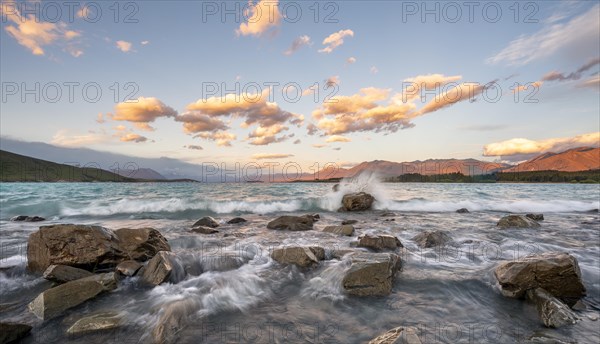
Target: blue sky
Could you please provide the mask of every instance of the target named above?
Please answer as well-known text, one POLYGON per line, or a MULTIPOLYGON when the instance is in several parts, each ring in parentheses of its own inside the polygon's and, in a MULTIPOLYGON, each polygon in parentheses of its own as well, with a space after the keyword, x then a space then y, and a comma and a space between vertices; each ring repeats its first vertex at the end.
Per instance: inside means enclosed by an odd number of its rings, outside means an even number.
POLYGON ((215 161, 252 161, 259 158, 295 160, 304 166, 332 161, 343 164, 376 159, 402 161, 432 158, 468 158, 518 160, 522 155, 583 145, 598 145, 600 127, 598 65, 600 53, 600 8, 597 1, 565 2, 520 2, 517 18, 512 2, 478 2, 470 19, 466 3, 457 2, 463 14, 455 20, 455 10, 442 2, 358 1, 318 2, 319 15, 316 19, 314 2, 267 1, 238 3, 251 11, 237 21, 233 14, 221 19, 222 2, 172 1, 120 2, 117 19, 113 3, 77 3, 88 12, 70 18, 65 2, 3 2, 1 42, 2 97, 1 136, 68 146, 84 147, 146 157, 168 156, 192 162, 215 161), (268 91, 264 83, 280 83, 268 94, 260 94, 262 102, 246 102, 205 93, 207 83, 225 84, 226 93, 255 93, 254 82, 268 91), (452 102, 443 92, 469 91, 471 82, 481 86, 493 81, 503 95, 493 102, 494 88, 475 88, 472 96, 452 102), (407 86, 435 84, 426 95, 399 104, 398 100, 407 86), (296 82, 306 94, 296 103, 282 96, 282 85, 296 82), (97 103, 85 100, 80 89, 89 82, 103 90, 97 103), (22 102, 23 88, 33 89, 40 82, 40 103, 30 94, 22 102), (318 103, 307 88, 316 83, 321 89, 318 103), (423 5, 439 14, 439 24, 432 13, 421 19, 423 5), (68 100, 68 82, 76 82, 73 103, 68 100), (63 95, 56 103, 50 101, 57 83, 63 95), (336 103, 323 103, 323 96, 334 91, 336 103), (513 92, 515 82, 530 87, 521 91, 513 92), (98 6, 103 10, 97 21, 91 23, 98 6), (302 8, 302 16, 294 22, 295 8, 302 8), (122 103, 131 90, 134 102, 122 103), (289 51, 295 39, 300 42, 296 51, 289 51), (114 100, 116 82, 121 90, 114 100), (270 8, 275 18, 266 18, 270 8), (495 19, 498 6, 503 14, 495 19), (336 86, 325 91, 327 82, 336 86), (524 101, 529 94, 535 102, 524 101))

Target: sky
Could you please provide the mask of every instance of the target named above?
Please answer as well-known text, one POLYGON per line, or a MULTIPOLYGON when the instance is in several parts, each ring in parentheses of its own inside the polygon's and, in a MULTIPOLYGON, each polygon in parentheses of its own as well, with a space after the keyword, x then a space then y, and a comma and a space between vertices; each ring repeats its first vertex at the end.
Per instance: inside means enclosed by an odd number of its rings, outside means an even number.
POLYGON ((411 161, 432 158, 473 158, 491 161, 518 161, 527 155, 600 144, 600 4, 596 1, 486 2, 332 1, 141 1, 137 2, 3 1, 0 62, 2 87, 0 130, 1 137, 72 147, 82 147, 143 157, 170 157, 194 163, 209 161, 239 162, 280 160, 296 162, 305 167, 332 162, 346 166, 369 160, 411 161))

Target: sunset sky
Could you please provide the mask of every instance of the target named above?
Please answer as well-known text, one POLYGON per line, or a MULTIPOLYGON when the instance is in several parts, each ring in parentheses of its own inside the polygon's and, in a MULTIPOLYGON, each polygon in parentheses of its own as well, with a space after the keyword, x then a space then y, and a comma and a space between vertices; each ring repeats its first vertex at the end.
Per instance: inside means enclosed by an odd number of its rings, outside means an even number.
POLYGON ((111 3, 79 3, 70 19, 68 6, 61 2, 2 2, 1 44, 2 95, 1 136, 71 147, 85 147, 143 157, 170 157, 197 163, 205 161, 251 161, 257 159, 288 159, 309 167, 314 162, 355 163, 374 159, 404 161, 432 158, 465 158, 517 160, 521 154, 538 153, 581 145, 598 145, 600 126, 599 105, 600 7, 596 1, 543 1, 511 8, 512 2, 499 2, 500 10, 484 1, 472 9, 458 1, 462 15, 442 3, 428 2, 373 1, 307 2, 274 1, 226 3, 231 13, 222 18, 222 2, 176 1, 121 2, 118 10, 111 3), (434 11, 422 18, 423 5, 434 11), (87 83, 88 98, 81 93, 87 83), (69 84, 74 91, 70 101, 69 84))

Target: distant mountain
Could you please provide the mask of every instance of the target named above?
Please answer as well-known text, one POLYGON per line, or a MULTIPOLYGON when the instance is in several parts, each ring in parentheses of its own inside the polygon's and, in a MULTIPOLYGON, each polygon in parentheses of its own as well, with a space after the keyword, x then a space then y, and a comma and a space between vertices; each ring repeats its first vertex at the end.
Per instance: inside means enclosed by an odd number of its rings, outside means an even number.
POLYGON ((136 179, 165 180, 166 178, 155 170, 148 168, 138 168, 131 170, 121 170, 113 171, 122 176, 136 179))
POLYGON ((502 172, 546 171, 550 170, 568 172, 573 172, 600 169, 600 148, 584 147, 580 147, 557 153, 544 153, 527 161, 505 170, 502 172))

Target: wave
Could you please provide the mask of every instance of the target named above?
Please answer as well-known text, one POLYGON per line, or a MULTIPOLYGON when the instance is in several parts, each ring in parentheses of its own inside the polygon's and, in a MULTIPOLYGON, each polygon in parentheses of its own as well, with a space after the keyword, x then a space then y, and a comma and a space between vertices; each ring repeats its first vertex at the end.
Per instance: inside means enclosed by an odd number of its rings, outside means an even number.
POLYGON ((487 200, 442 201, 419 200, 395 201, 387 202, 384 206, 375 204, 377 208, 382 209, 398 211, 421 212, 453 212, 460 208, 466 208, 472 211, 490 211, 516 213, 533 212, 547 213, 560 212, 584 212, 600 208, 600 201, 592 202, 565 200, 553 200, 549 201, 533 200, 523 200, 519 201, 501 200, 497 201, 487 200))

